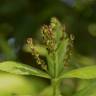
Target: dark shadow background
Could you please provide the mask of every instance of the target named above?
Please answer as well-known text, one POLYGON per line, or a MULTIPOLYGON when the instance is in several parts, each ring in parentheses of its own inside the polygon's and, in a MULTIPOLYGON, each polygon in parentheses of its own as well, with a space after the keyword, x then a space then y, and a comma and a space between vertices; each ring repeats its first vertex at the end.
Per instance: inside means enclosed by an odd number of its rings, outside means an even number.
MULTIPOLYGON (((15 57, 11 54, 10 56, 11 57, 7 56, 10 52, 5 52, 9 49, 9 50, 13 48, 9 45, 14 46, 17 50, 20 49, 25 42, 25 41, 27 37, 31 37, 36 38, 41 25, 49 21, 51 17, 55 16, 56 17, 63 23, 66 25, 66 30, 71 33, 75 35, 75 39, 74 44, 75 50, 81 54, 88 56, 86 55, 96 56, 95 52, 96 52, 96 11, 96 4, 95 0, 53 0, 4 0, 0 0, 0 49, 1 53, 0 60, 7 58, 14 58, 15 57), (4 42, 8 43, 9 41, 10 45, 9 44, 4 45, 4 42), (3 48, 3 46, 6 46, 6 48, 3 48), (10 47, 10 48, 7 49, 7 47, 10 47), (12 55, 12 57, 11 56, 12 55)), ((17 53, 18 55, 18 50, 17 53)), ((18 56, 17 57, 18 59, 18 56)))

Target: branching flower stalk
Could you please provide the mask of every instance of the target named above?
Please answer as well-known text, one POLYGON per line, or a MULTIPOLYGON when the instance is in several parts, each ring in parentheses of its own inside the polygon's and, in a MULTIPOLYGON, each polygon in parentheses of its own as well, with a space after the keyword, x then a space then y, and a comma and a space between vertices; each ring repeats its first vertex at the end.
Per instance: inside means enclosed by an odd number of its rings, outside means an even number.
POLYGON ((31 48, 31 52, 34 57, 35 57, 36 61, 39 65, 41 65, 42 70, 43 69, 50 75, 53 89, 53 96, 59 96, 59 95, 61 96, 59 92, 60 92, 59 89, 59 85, 60 83, 59 78, 61 74, 64 70, 64 66, 67 65, 70 58, 70 56, 72 52, 72 45, 73 39, 72 35, 68 36, 68 35, 65 31, 65 26, 62 26, 60 22, 55 18, 52 18, 49 27, 48 25, 44 25, 41 29, 41 32, 43 40, 44 46, 43 46, 46 51, 46 55, 45 56, 47 60, 47 63, 45 63, 45 61, 40 58, 40 54, 41 55, 39 51, 37 50, 36 49, 35 44, 33 44, 32 38, 28 38, 27 41, 27 45, 31 48))

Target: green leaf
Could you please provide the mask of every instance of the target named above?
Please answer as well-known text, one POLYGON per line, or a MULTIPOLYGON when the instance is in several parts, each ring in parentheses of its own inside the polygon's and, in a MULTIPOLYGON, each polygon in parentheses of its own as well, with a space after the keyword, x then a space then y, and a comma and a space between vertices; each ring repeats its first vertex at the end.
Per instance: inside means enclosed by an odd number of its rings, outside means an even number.
POLYGON ((53 78, 55 73, 54 72, 54 62, 53 58, 54 60, 53 56, 47 55, 48 68, 49 73, 53 78))
POLYGON ((12 73, 16 74, 25 75, 32 75, 46 78, 50 78, 48 74, 38 69, 36 69, 28 65, 27 65, 20 63, 12 61, 7 61, 5 62, 1 62, 0 65, 0 70, 12 73))
POLYGON ((67 39, 69 38, 65 39, 62 41, 61 42, 58 47, 57 54, 58 52, 58 57, 59 69, 60 70, 62 71, 64 67, 64 59, 66 58, 67 54, 67 48, 69 44, 69 39, 67 39))
POLYGON ((92 65, 94 66, 90 66, 77 69, 72 70, 68 72, 62 74, 60 78, 62 79, 63 78, 74 78, 87 79, 92 79, 96 78, 96 65, 92 65))
POLYGON ((96 81, 95 80, 90 82, 88 83, 90 84, 88 84, 83 88, 75 93, 73 96, 96 96, 96 81))

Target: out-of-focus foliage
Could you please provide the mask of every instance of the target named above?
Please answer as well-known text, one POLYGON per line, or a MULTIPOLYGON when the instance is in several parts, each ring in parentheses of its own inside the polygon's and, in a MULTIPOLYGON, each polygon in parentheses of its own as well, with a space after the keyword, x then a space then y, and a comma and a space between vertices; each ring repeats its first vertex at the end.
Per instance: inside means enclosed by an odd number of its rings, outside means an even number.
POLYGON ((26 95, 30 96, 34 96, 43 91, 44 89, 45 91, 45 87, 49 85, 43 80, 43 79, 32 76, 31 77, 29 76, 26 77, 22 76, 15 75, 0 71, 0 86, 1 84, 0 89, 0 95, 3 96, 15 96, 13 95, 20 96, 28 96, 26 95))
MULTIPOLYGON (((9 60, 15 60, 34 66, 39 68, 40 67, 35 64, 36 63, 30 54, 23 51, 22 48, 25 43, 27 37, 33 37, 36 41, 37 42, 41 42, 39 35, 40 37, 39 28, 40 28, 42 24, 47 23, 50 18, 54 16, 58 18, 61 22, 65 24, 67 33, 68 32, 74 34, 75 38, 74 45, 74 54, 72 58, 71 64, 69 66, 73 68, 76 67, 91 65, 95 65, 96 63, 96 16, 96 1, 94 0, 0 0, 0 61, 9 60)), ((66 85, 67 87, 64 89, 61 90, 67 90, 66 93, 63 92, 61 93, 67 96, 70 96, 69 91, 74 88, 66 85)), ((80 81, 78 85, 77 82, 73 82, 71 83, 75 86, 73 91, 72 92, 74 93, 81 83, 80 81)), ((94 86, 91 89, 96 87, 96 85, 92 83, 91 85, 89 83, 88 86, 94 86)), ((86 92, 88 92, 90 89, 86 88, 86 86, 83 88, 87 90, 86 92)), ((76 95, 74 96, 78 96, 80 95, 76 95)), ((49 92, 48 90, 47 94, 49 92)), ((82 94, 84 93, 85 94, 83 91, 82 94)), ((92 82, 94 81, 89 81, 92 82)), ((42 82, 41 85, 43 84, 42 82)), ((63 88, 65 87, 60 87, 63 88)), ((91 95, 94 96, 96 95, 91 95)))

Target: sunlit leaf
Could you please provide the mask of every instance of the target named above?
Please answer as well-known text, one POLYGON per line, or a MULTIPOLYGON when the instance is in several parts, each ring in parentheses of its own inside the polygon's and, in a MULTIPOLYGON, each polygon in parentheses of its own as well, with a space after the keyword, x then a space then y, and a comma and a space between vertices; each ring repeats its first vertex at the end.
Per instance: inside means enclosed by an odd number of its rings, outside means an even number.
POLYGON ((12 73, 23 75, 32 75, 46 78, 49 78, 49 75, 46 73, 38 69, 36 69, 27 65, 19 63, 12 61, 8 61, 4 62, 1 62, 0 65, 0 70, 12 73))
POLYGON ((75 69, 66 73, 63 73, 61 77, 59 78, 74 78, 87 79, 92 79, 96 78, 96 66, 94 64, 93 66, 83 67, 84 68, 75 69))

